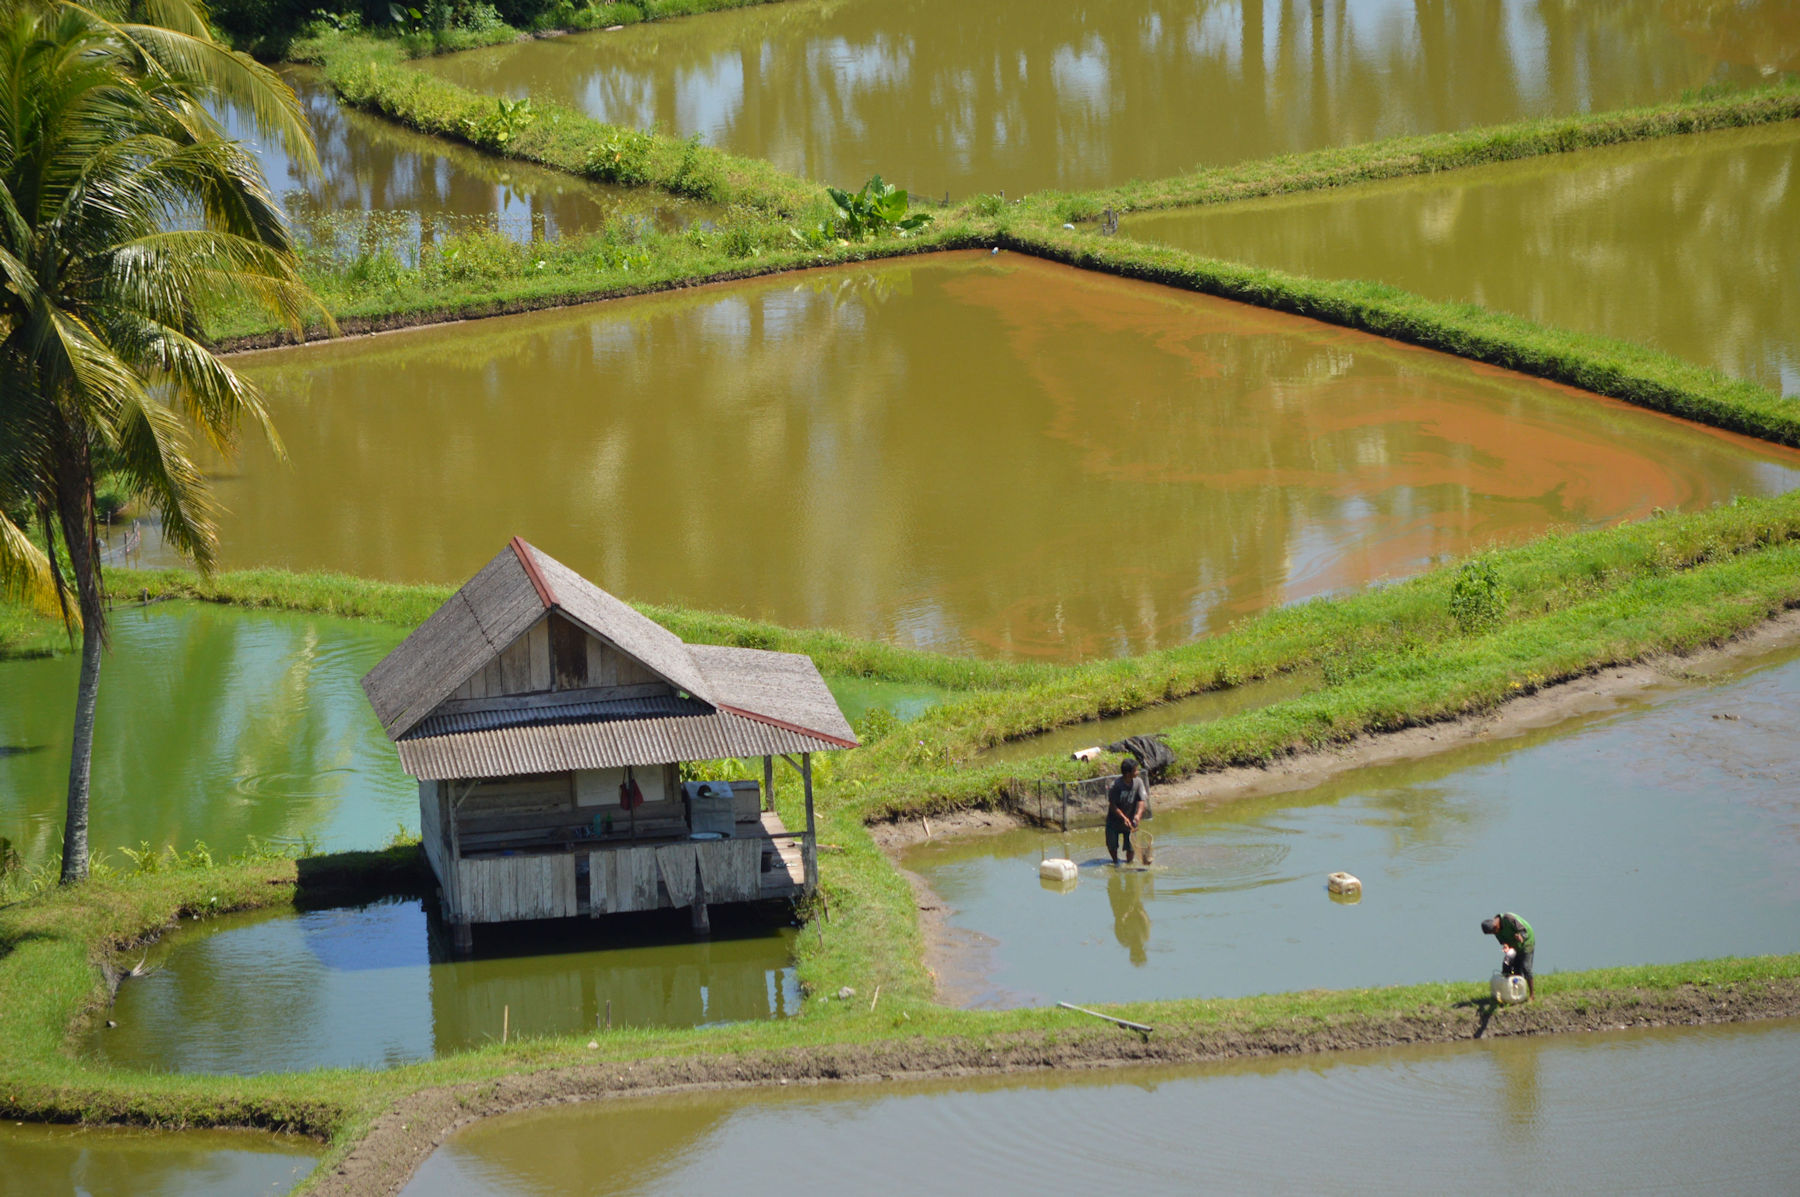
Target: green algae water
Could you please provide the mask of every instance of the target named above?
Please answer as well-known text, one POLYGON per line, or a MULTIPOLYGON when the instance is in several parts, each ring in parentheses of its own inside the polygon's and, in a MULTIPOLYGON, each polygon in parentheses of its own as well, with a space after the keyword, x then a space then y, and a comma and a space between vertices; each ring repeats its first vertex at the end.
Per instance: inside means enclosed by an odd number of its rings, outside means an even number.
POLYGON ((1359 769, 1312 788, 1205 808, 1161 809, 1147 825, 1154 838, 1154 868, 1134 872, 1109 867, 1099 827, 1060 836, 1029 832, 922 845, 903 856, 951 909, 951 962, 938 970, 946 999, 977 1006, 1203 997, 1485 978, 1499 965, 1494 941, 1476 932, 1480 918, 1513 909, 1535 924, 1539 972, 1800 950, 1800 800, 1790 782, 1800 764, 1790 716, 1800 697, 1800 649, 1790 649, 1707 682, 1666 686, 1518 736, 1475 743, 1416 761, 1359 769), (1074 889, 1062 893, 1039 883, 1036 866, 1044 856, 1073 858, 1082 866, 1074 889), (1361 877, 1365 892, 1354 906, 1329 899, 1324 877, 1339 869, 1361 877))
POLYGON ((924 1189, 951 1194, 1108 1192, 1469 1193, 1492 1189, 1544 1192, 1790 1194, 1800 1176, 1800 1144, 1791 1127, 1794 1070, 1800 1066, 1800 1023, 1540 1037, 1171 1068, 1039 1073, 1008 1079, 774 1090, 584 1104, 483 1121, 455 1135, 427 1159, 403 1193, 413 1197, 539 1197, 749 1192, 912 1194, 924 1189))
MULTIPOLYGON (((254 840, 331 851, 379 847, 398 832, 417 834, 417 784, 405 775, 360 689, 360 677, 400 642, 404 630, 370 622, 184 602, 114 612, 111 651, 103 663, 92 773, 91 844, 117 867, 130 867, 119 849, 172 846, 185 852, 200 840, 219 856, 242 851, 254 840)), ((52 860, 60 853, 79 653, 54 658, 0 661, 0 831, 29 864, 52 860)), ((909 719, 943 696, 934 688, 861 678, 829 680, 846 712, 858 718, 877 707, 909 719)))
POLYGON ((1800 162, 1800 122, 1768 127, 1672 138, 1289 197, 1126 217, 1121 234, 1202 254, 1310 276, 1376 280, 1441 300, 1474 302, 1555 326, 1646 344, 1791 395, 1800 390, 1800 162))
POLYGON ((1420 5, 1403 0, 1258 0, 1200 4, 1139 0, 1092 6, 1002 0, 973 6, 953 0, 806 0, 592 34, 528 41, 426 60, 417 65, 474 89, 561 102, 623 126, 665 129, 840 186, 856 186, 875 172, 927 196, 1090 188, 1300 150, 1676 99, 1683 90, 1714 83, 1751 84, 1800 65, 1793 13, 1779 0, 1724 6, 1641 0, 1594 5, 1512 0, 1420 5))
MULTIPOLYGON (((402 629, 364 622, 188 602, 114 611, 111 647, 102 667, 92 767, 90 843, 116 867, 130 867, 119 849, 171 845, 183 851, 202 840, 218 856, 241 851, 254 840, 335 850, 378 847, 401 827, 417 831, 417 786, 403 772, 360 690, 359 678, 402 639, 402 629)), ((79 652, 51 658, 0 662, 0 828, 29 863, 54 859, 61 851, 79 652)))
POLYGON ((1006 254, 962 253, 799 274, 241 357, 237 366, 264 387, 292 464, 254 443, 217 481, 224 565, 325 569, 390 580, 462 582, 513 535, 524 535, 615 594, 807 626, 827 626, 907 646, 1013 658, 1090 659, 1187 642, 1267 608, 1407 573, 1489 543, 1787 490, 1800 481, 1800 454, 1446 356, 1275 312, 1006 254))
POLYGON ((505 924, 477 928, 474 957, 452 958, 447 933, 417 899, 397 899, 355 908, 258 912, 224 916, 168 933, 145 958, 146 975, 123 982, 108 1017, 118 1025, 93 1031, 88 1050, 109 1065, 141 1069, 250 1075, 328 1067, 380 1068, 495 1043, 547 1035, 602 1034, 609 1012, 614 1028, 699 1026, 797 1014, 802 1000, 791 961, 793 930, 762 910, 718 909, 711 939, 695 940, 683 912, 668 918, 505 924))
POLYGON ((312 1171, 320 1148, 310 1141, 245 1131, 193 1131, 167 1132, 15 1123, 9 1120, 0 1123, 0 1197, 50 1197, 64 1193, 95 1197, 274 1197, 288 1192, 312 1171))

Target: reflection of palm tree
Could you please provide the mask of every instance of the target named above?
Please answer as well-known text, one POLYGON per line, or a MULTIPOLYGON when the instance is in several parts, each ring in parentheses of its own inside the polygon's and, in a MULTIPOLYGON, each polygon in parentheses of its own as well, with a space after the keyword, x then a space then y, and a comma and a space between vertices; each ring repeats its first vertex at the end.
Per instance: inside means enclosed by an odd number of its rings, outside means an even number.
POLYGON ((1150 935, 1151 923, 1143 902, 1152 887, 1149 872, 1108 870, 1107 879, 1108 898, 1113 912, 1115 937, 1127 950, 1131 963, 1140 966, 1147 962, 1147 943, 1150 935))

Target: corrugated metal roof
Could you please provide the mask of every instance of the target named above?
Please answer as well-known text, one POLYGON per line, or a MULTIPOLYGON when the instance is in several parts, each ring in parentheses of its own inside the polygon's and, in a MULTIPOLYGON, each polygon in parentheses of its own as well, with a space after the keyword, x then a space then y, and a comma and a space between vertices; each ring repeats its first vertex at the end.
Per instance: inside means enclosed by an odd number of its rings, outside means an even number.
POLYGON ((590 701, 500 710, 477 710, 435 714, 420 723, 402 739, 524 726, 683 716, 709 716, 713 709, 696 700, 686 700, 671 696, 649 697, 590 701))
POLYGON ((715 714, 532 725, 403 738, 397 745, 402 765, 410 775, 428 780, 495 777, 772 754, 823 751, 842 747, 840 743, 725 712, 715 714))

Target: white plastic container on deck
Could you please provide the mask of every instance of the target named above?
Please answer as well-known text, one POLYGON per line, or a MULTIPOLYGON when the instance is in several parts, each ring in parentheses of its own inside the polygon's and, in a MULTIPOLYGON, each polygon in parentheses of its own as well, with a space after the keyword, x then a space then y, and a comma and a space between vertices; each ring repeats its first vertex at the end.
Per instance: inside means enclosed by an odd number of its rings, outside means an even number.
POLYGON ((1077 866, 1071 859, 1053 858, 1041 861, 1039 870, 1041 879, 1062 882, 1071 882, 1077 879, 1077 866))

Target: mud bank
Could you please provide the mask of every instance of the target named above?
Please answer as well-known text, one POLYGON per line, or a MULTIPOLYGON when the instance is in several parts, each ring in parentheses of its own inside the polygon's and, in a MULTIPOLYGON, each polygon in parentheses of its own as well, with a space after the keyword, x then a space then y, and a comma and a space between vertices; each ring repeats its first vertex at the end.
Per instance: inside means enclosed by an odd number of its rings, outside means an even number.
POLYGON ((1462 1040, 1486 1036, 1539 1035, 1738 1022, 1800 1016, 1800 982, 1783 979, 1718 986, 1684 986, 1662 991, 1623 989, 1551 993, 1530 1006, 1494 1013, 1485 1002, 1435 1008, 1429 1005, 1393 1016, 1350 1016, 1337 1021, 1291 1019, 1286 1025, 1198 1025, 1161 1027, 1146 1039, 1070 1014, 1070 1025, 1050 1031, 974 1038, 898 1039, 874 1044, 830 1045, 776 1052, 645 1060, 513 1076, 473 1085, 426 1090, 406 1098, 376 1120, 369 1134, 340 1163, 322 1170, 308 1192, 336 1197, 397 1192, 429 1154, 455 1131, 481 1118, 558 1104, 761 1085, 809 1085, 1013 1074, 1048 1069, 1099 1069, 1132 1065, 1198 1063, 1236 1057, 1269 1056, 1462 1040))

